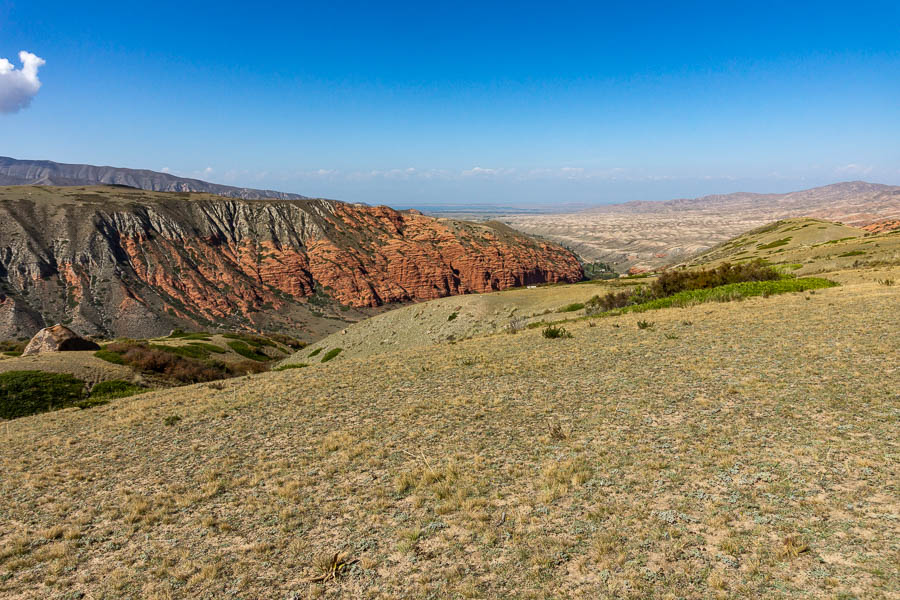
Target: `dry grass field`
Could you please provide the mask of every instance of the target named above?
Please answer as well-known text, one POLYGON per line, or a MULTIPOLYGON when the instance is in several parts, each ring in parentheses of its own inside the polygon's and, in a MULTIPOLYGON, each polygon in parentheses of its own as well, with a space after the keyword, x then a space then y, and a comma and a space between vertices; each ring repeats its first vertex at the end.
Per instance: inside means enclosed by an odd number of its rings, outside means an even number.
POLYGON ((831 289, 572 322, 570 339, 545 339, 539 329, 378 352, 295 369, 144 394, 85 411, 66 410, 0 423, 0 596, 7 598, 562 598, 900 598, 900 392, 900 284, 900 267, 884 266, 824 275, 844 283, 831 289))
POLYGON ((64 352, 46 353, 23 357, 4 357, 0 362, 0 373, 23 370, 36 370, 54 373, 70 374, 92 385, 102 381, 117 380, 133 381, 137 376, 134 370, 123 365, 116 365, 95 357, 93 351, 80 351, 78 352, 64 352))

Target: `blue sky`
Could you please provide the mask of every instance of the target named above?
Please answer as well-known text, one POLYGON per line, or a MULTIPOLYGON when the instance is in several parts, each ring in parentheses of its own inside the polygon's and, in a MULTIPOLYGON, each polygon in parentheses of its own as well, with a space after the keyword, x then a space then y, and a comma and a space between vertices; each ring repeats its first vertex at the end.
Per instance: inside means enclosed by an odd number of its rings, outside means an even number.
POLYGON ((634 2, 416 2, 168 3, 0 1, 0 56, 20 68, 19 51, 29 51, 45 61, 38 71, 40 86, 28 107, 0 114, 0 155, 154 169, 226 183, 398 206, 462 203, 545 206, 678 197, 743 190, 785 191, 852 179, 900 184, 900 4, 896 2, 634 2))

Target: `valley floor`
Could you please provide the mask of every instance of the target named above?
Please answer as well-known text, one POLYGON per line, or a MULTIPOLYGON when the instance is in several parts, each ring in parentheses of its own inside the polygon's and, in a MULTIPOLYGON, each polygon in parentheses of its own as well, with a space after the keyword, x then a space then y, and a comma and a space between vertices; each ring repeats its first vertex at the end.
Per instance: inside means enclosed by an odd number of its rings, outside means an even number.
POLYGON ((0 596, 12 598, 294 598, 317 597, 390 598, 557 598, 900 598, 900 429, 900 289, 863 278, 837 288, 722 304, 709 304, 571 323, 572 339, 544 339, 539 329, 484 337, 142 395, 87 411, 67 410, 0 423, 0 596), (339 551, 355 562, 325 583, 310 583, 339 551), (655 323, 639 330, 638 319, 655 323))

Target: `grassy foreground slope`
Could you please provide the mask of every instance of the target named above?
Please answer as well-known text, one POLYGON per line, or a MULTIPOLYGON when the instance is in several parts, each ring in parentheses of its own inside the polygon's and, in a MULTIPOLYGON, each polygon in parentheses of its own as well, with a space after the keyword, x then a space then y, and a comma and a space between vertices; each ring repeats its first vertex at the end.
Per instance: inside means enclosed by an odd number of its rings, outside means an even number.
MULTIPOLYGON (((150 393, 82 412, 67 410, 11 421, 0 430, 0 597, 175 598, 435 597, 504 598, 896 598, 900 592, 897 541, 900 537, 900 395, 900 285, 879 285, 867 274, 864 282, 810 292, 629 314, 567 324, 572 339, 544 339, 538 329, 340 360, 323 365, 150 393), (354 562, 333 581, 310 583, 339 551, 354 562), (639 318, 654 324, 638 329, 639 318)), ((899 280, 900 269, 892 266, 879 274, 899 280)))
POLYGON ((514 289, 484 294, 454 296, 399 308, 357 323, 317 341, 286 359, 281 364, 288 365, 302 363, 317 364, 326 350, 341 348, 340 360, 433 345, 453 343, 463 339, 483 336, 505 331, 514 318, 530 323, 543 318, 552 319, 554 315, 573 303, 583 303, 596 294, 629 289, 647 281, 643 279, 625 279, 608 281, 588 281, 577 284, 562 284, 514 289))

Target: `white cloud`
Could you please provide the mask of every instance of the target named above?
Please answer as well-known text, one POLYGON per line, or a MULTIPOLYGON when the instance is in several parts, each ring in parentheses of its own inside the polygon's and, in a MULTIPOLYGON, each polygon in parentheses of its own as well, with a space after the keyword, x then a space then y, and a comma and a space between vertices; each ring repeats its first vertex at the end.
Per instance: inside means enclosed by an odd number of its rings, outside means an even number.
POLYGON ((476 166, 471 169, 462 171, 462 175, 466 176, 475 175, 493 175, 497 173, 497 169, 489 168, 483 168, 476 166))
POLYGON ((873 171, 873 166, 853 163, 836 168, 835 172, 839 174, 866 175, 873 171))
POLYGON ((479 176, 486 177, 506 175, 512 175, 516 173, 516 168, 484 168, 476 166, 471 169, 461 171, 461 176, 466 177, 479 176))
POLYGON ((163 173, 170 173, 170 168, 168 167, 163 167, 160 171, 163 173))
POLYGON ((10 61, 4 58, 0 58, 0 113, 15 113, 27 107, 42 86, 38 78, 38 69, 45 64, 44 60, 34 54, 22 50, 18 55, 22 65, 22 69, 16 69, 10 61))

